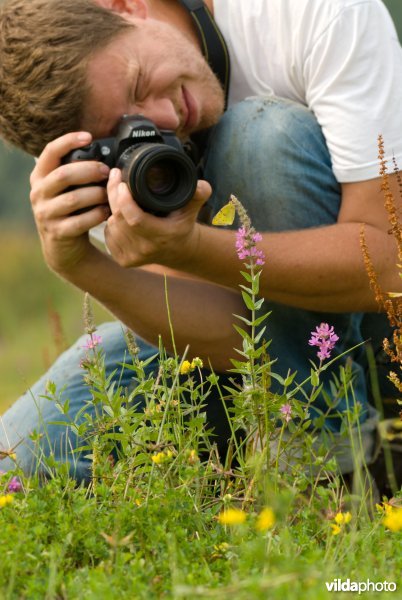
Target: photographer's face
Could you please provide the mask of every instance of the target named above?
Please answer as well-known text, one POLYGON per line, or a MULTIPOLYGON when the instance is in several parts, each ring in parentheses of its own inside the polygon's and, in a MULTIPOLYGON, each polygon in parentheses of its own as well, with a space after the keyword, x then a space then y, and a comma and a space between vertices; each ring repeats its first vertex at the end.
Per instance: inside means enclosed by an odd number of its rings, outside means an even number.
POLYGON ((123 33, 102 50, 96 52, 88 63, 87 76, 90 90, 85 102, 85 108, 82 128, 90 131, 94 137, 106 137, 113 134, 122 115, 140 113, 154 121, 159 128, 174 130, 179 137, 184 138, 190 134, 215 124, 222 113, 224 104, 223 94, 220 84, 197 48, 176 29, 165 23, 152 19, 131 19, 136 27, 123 33))

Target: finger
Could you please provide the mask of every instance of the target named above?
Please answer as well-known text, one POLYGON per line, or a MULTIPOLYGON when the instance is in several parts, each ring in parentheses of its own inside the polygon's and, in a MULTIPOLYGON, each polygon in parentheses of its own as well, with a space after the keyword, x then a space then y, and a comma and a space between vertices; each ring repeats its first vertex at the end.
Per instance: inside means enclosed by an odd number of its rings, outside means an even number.
POLYGON ((197 184, 196 191, 192 199, 188 205, 189 209, 197 210, 197 214, 200 209, 209 199, 212 193, 212 189, 210 184, 204 180, 198 180, 197 184))
POLYGON ((45 220, 61 218, 93 208, 99 205, 105 205, 108 209, 108 200, 105 188, 97 186, 89 186, 72 190, 58 196, 50 201, 39 203, 34 210, 36 219, 41 221, 45 220))
POLYGON ((111 213, 107 205, 99 205, 85 212, 62 219, 53 222, 52 226, 53 236, 58 239, 78 237, 88 232, 89 230, 105 221, 111 213))
POLYGON ((109 171, 109 167, 102 162, 92 161, 78 161, 57 167, 44 178, 41 178, 32 184, 31 193, 31 201, 34 203, 39 200, 46 199, 52 199, 72 187, 78 187, 94 183, 94 184, 102 182, 108 177, 109 171))
POLYGON ((36 165, 31 174, 31 186, 38 178, 42 178, 58 167, 63 156, 64 156, 73 149, 82 147, 88 144, 92 141, 91 133, 82 131, 78 132, 69 133, 50 142, 46 145, 38 159, 36 165))
POLYGON ((188 217, 190 216, 195 219, 201 209, 209 199, 212 193, 212 189, 210 185, 207 181, 203 180, 198 180, 196 190, 194 195, 190 201, 183 207, 173 212, 167 217, 173 220, 184 216, 188 217))
POLYGON ((117 214, 118 210, 118 206, 119 186, 122 180, 121 177, 121 172, 119 168, 114 168, 110 170, 107 186, 107 190, 109 202, 110 207, 113 214, 117 214))
POLYGON ((112 213, 116 218, 123 217, 127 224, 131 226, 140 225, 150 214, 144 212, 135 201, 126 183, 122 182, 121 175, 121 171, 118 169, 112 169, 110 173, 107 189, 109 202, 112 213))

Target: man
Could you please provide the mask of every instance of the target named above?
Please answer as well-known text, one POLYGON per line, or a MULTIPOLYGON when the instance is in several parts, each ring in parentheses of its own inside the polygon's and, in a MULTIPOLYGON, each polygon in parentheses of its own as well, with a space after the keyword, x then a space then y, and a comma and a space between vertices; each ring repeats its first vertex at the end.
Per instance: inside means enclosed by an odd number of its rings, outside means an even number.
MULTIPOLYGON (((261 246, 268 259, 261 276, 261 291, 273 313, 269 321, 270 351, 281 373, 296 369, 298 382, 308 376, 314 353, 307 343, 310 333, 321 321, 331 322, 340 338, 337 356, 362 341, 363 314, 378 311, 364 268, 359 241, 361 222, 365 223, 367 243, 383 289, 400 290, 396 250, 391 237, 378 178, 377 135, 382 133, 389 154, 402 164, 402 142, 398 133, 402 121, 400 73, 402 54, 392 22, 380 0, 255 0, 251 3, 217 0, 206 2, 228 44, 231 66, 229 108, 222 117, 224 93, 202 55, 191 17, 177 0, 82 0, 5 1, 1 14, 1 128, 5 138, 39 157, 31 178, 31 200, 46 262, 58 274, 98 299, 151 346, 141 343, 143 356, 152 355, 160 334, 171 351, 168 319, 164 311, 164 273, 168 273, 168 288, 176 346, 181 353, 189 343, 192 355, 198 355, 223 374, 239 341, 232 328, 232 314, 246 314, 237 289, 240 281, 234 231, 210 227, 197 221, 197 214, 210 195, 210 186, 201 180, 190 204, 163 219, 140 210, 122 180, 120 171, 92 161, 59 165, 64 154, 95 139, 113 134, 122 115, 141 113, 161 128, 174 130, 181 139, 214 125, 205 155, 205 178, 213 187, 211 202, 215 210, 226 203, 231 192, 245 204, 255 228, 264 233, 261 246), (103 222, 110 258, 91 244, 87 231, 103 222), (108 178, 107 188, 89 185, 108 178)), ((77 366, 82 351, 80 342, 60 359, 56 366, 5 414, 3 420, 10 442, 24 438, 35 425, 34 410, 49 378, 67 386, 64 395, 74 399, 73 413, 78 411, 86 398, 77 366)), ((360 425, 367 444, 367 460, 372 457, 375 420, 369 414, 364 367, 364 350, 360 345, 348 355, 353 368, 355 397, 361 404, 360 425)), ((102 330, 110 370, 123 359, 124 349, 120 325, 115 322, 102 330)), ((337 434, 346 402, 343 397, 326 418, 326 427, 337 434)), ((315 416, 329 410, 321 397, 314 403, 315 416)), ((44 422, 52 421, 50 404, 40 403, 44 422)), ((20 445, 18 456, 28 470, 27 445, 20 445)), ((341 468, 346 472, 352 468, 350 456, 341 468)), ((396 175, 391 175, 391 187, 397 192, 396 175)), ((60 432, 50 426, 52 441, 60 432)), ((324 389, 331 395, 329 376, 324 389)), ((0 445, 8 439, 0 431, 0 445)))

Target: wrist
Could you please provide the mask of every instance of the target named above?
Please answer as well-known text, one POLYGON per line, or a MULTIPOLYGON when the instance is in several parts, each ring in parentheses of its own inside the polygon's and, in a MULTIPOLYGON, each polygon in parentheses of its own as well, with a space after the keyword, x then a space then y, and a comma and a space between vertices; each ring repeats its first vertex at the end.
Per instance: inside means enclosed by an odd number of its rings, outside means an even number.
POLYGON ((172 258, 171 264, 166 266, 187 272, 191 272, 193 267, 194 266, 198 256, 201 242, 201 225, 196 222, 187 237, 183 239, 182 243, 176 245, 177 250, 172 258))
POLYGON ((99 250, 89 241, 79 243, 69 254, 68 260, 55 264, 51 264, 51 261, 48 261, 50 268, 58 274, 62 278, 78 286, 78 282, 83 280, 88 272, 92 269, 94 269, 99 262, 99 258, 103 253, 99 250))

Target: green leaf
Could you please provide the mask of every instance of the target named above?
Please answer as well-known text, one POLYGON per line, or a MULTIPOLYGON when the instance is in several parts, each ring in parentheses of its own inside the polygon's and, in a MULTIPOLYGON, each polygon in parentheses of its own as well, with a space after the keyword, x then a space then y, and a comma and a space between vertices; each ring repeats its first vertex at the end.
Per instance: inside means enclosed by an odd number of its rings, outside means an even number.
POLYGON ((266 330, 266 326, 264 326, 255 337, 254 342, 256 344, 258 344, 260 341, 263 335, 266 330))
POLYGON ((311 369, 311 373, 310 377, 311 383, 313 386, 313 387, 317 387, 319 384, 319 375, 316 370, 311 369))
POLYGON ((252 289, 246 286, 240 284, 239 287, 245 291, 250 293, 251 294, 253 293, 252 289))
POLYGON ((249 333, 240 327, 234 324, 233 326, 237 332, 241 335, 242 338, 247 339, 251 344, 251 339, 249 333))
POLYGON ((234 314, 233 315, 233 316, 244 322, 247 325, 251 327, 253 324, 253 322, 240 315, 234 314))
POLYGON ((256 327, 257 327, 265 320, 266 320, 269 315, 270 315, 272 311, 268 312, 263 315, 254 320, 250 323, 256 327))
POLYGON ((248 273, 243 271, 240 271, 241 274, 245 280, 251 283, 252 282, 252 278, 251 274, 248 273))
POLYGON ((242 293, 243 300, 246 306, 249 310, 253 310, 255 309, 255 305, 253 300, 251 296, 245 292, 244 291, 240 292, 242 293))

